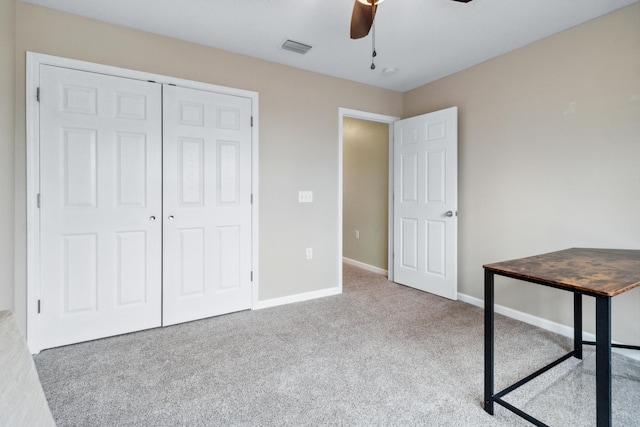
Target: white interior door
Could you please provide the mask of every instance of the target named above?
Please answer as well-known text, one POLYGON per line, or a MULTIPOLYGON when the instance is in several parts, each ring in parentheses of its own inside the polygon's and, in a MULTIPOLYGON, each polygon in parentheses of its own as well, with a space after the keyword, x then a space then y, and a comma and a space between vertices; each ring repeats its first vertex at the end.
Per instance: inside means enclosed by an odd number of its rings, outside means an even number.
POLYGON ((164 172, 163 203, 164 219, 163 326, 251 308, 251 100, 246 98, 172 86, 164 86, 164 145, 163 158, 164 172))
POLYGON ((158 84, 50 66, 40 65, 40 183, 41 205, 40 211, 41 249, 40 255, 41 295, 40 333, 42 349, 159 326, 161 321, 161 88, 158 84))
POLYGON ((447 109, 395 122, 394 127, 394 281, 412 287, 451 299, 457 299, 457 106, 447 109))

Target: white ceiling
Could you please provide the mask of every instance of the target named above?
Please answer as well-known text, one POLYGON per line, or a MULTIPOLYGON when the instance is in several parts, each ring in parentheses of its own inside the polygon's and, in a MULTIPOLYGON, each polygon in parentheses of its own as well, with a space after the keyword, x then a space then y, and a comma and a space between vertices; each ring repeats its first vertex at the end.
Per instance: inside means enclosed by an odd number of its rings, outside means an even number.
POLYGON ((376 18, 376 70, 370 70, 372 35, 360 40, 350 40, 349 29, 353 0, 22 0, 30 3, 145 31, 263 59, 274 62, 392 90, 404 92, 620 8, 640 0, 474 0, 467 4, 446 0, 386 0, 379 6, 376 18), (313 46, 312 50, 303 56, 280 48, 287 38, 313 46), (398 68, 394 75, 385 75, 384 68, 398 68))

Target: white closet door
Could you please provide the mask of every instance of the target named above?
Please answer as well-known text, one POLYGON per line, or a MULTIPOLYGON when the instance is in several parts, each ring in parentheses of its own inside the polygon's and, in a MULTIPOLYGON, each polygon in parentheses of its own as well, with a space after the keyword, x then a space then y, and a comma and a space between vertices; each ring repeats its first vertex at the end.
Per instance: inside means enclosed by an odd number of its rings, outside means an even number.
POLYGON ((40 107, 41 245, 41 304, 40 331, 42 349, 159 326, 161 321, 161 86, 157 84, 43 65, 40 69, 41 99, 40 107))
POLYGON ((163 260, 163 326, 251 308, 251 99, 171 86, 163 86, 163 145, 163 209, 164 215, 163 260))

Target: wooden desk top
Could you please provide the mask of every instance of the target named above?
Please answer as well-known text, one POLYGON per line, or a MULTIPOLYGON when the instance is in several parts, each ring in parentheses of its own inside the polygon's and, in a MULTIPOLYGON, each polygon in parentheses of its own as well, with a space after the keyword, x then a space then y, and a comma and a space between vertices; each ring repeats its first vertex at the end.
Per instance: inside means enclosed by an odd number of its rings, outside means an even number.
POLYGON ((504 274, 517 279, 527 280, 563 289, 581 291, 587 294, 613 297, 640 285, 640 250, 597 249, 573 248, 546 254, 485 265, 484 268, 497 274, 504 274))

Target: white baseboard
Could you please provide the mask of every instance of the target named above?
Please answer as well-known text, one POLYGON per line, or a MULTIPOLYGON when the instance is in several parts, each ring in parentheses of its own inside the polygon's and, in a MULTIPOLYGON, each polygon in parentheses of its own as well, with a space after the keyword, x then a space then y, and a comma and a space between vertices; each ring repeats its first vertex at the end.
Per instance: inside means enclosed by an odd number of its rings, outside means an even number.
POLYGON ((255 302, 253 306, 254 310, 267 308, 304 301, 336 295, 341 294, 343 290, 339 287, 335 287, 326 289, 299 294, 292 295, 284 297, 276 298, 255 302))
POLYGON ((383 275, 388 278, 388 271, 381 268, 377 267, 355 260, 349 258, 343 257, 343 262, 372 272, 378 274, 383 275))
MULTIPOLYGON (((573 338, 574 328, 536 316, 496 304, 494 307, 494 312, 552 332, 571 338, 573 338)), ((484 300, 460 293, 458 293, 458 300, 484 309, 484 300)), ((640 351, 615 348, 612 351, 640 361, 640 351)), ((583 340, 591 341, 595 341, 595 335, 587 332, 583 332, 583 340)))

